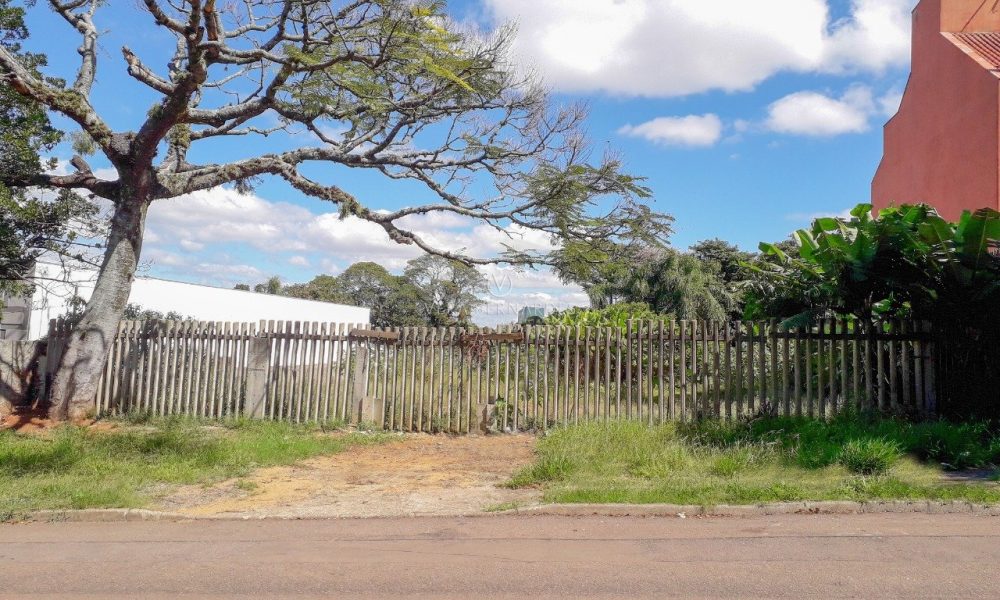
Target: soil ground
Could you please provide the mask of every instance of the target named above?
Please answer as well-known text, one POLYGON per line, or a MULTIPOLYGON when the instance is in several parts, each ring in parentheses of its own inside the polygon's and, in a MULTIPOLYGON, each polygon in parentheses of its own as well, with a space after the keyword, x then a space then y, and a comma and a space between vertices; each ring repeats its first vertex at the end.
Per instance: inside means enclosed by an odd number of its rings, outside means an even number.
MULTIPOLYGON (((24 408, 0 417, 0 431, 9 429, 23 434, 42 433, 62 424, 48 418, 46 409, 36 409, 24 408)), ((117 425, 111 422, 85 419, 76 421, 73 424, 98 430, 107 430, 114 429, 117 425)))
POLYGON ((514 472, 532 461, 535 438, 527 435, 461 436, 403 435, 399 440, 372 446, 355 448, 343 453, 309 459, 293 465, 260 469, 243 478, 229 480, 207 486, 186 486, 170 493, 154 508, 191 515, 233 516, 251 518, 274 517, 285 518, 374 517, 477 514, 494 508, 531 505, 539 502, 540 492, 536 490, 512 490, 500 487, 514 472))

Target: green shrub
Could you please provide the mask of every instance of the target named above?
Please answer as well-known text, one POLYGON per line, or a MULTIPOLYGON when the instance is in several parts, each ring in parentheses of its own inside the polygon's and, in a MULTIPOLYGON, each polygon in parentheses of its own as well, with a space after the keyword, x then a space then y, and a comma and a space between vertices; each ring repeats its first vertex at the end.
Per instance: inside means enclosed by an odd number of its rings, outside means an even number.
POLYGON ((625 328, 629 320, 666 321, 673 319, 673 315, 655 313, 647 304, 639 302, 625 302, 616 304, 600 309, 594 309, 574 307, 561 311, 556 311, 546 317, 544 322, 548 325, 577 326, 597 326, 625 328))
POLYGON ((847 442, 842 449, 839 456, 838 462, 851 472, 862 475, 881 475, 887 473, 891 467, 902 457, 902 450, 896 442, 885 439, 860 439, 847 442))
POLYGON ((1000 464, 1000 434, 986 422, 953 423, 945 420, 916 423, 895 419, 883 419, 870 415, 844 413, 828 421, 798 417, 767 417, 731 422, 709 421, 678 425, 678 434, 688 442, 712 448, 724 449, 745 445, 763 445, 782 450, 788 459, 803 468, 816 469, 838 463, 843 447, 852 440, 881 439, 895 442, 903 453, 912 454, 921 461, 935 463, 947 469, 988 468, 1000 464))
POLYGON ((1000 460, 1000 437, 993 433, 986 423, 952 423, 945 421, 936 421, 914 425, 909 450, 922 460, 936 462, 950 470, 958 470, 970 468, 979 468, 997 464, 1000 460))

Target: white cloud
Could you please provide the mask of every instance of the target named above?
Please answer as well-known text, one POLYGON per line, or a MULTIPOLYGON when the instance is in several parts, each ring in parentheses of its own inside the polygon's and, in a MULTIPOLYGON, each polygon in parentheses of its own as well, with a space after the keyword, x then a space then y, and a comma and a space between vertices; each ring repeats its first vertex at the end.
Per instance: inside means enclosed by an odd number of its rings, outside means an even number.
POLYGON ((851 212, 854 208, 846 208, 838 212, 831 211, 806 213, 801 212, 785 214, 785 219, 791 221, 802 224, 804 228, 818 218, 831 217, 847 220, 852 218, 851 212))
POLYGON ((566 92, 603 91, 616 94, 665 97, 691 94, 716 89, 731 91, 746 91, 779 72, 835 72, 878 71, 907 62, 909 41, 909 12, 916 0, 853 0, 847 17, 833 21, 828 0, 571 0, 483 0, 494 22, 516 21, 519 27, 514 49, 521 63, 540 72, 547 85, 566 92))
POLYGON ((917 0, 851 0, 851 16, 834 23, 831 28, 832 32, 828 39, 821 69, 829 72, 852 71, 864 69, 878 72, 890 66, 903 64, 909 57, 911 12, 917 0))
POLYGON ((717 143, 722 136, 723 124, 720 118, 713 113, 703 115, 690 115, 682 117, 658 117, 635 126, 629 124, 620 128, 617 133, 633 137, 641 137, 658 144, 699 147, 711 146, 717 143))
POLYGON ((179 240, 179 246, 183 249, 190 252, 196 252, 200 251, 204 249, 204 244, 202 243, 186 239, 179 240))
POLYGON ((903 91, 899 89, 893 89, 880 98, 879 97, 878 103, 882 116, 887 117, 891 117, 896 114, 902 101, 903 91))
POLYGON ((303 207, 288 203, 270 202, 251 194, 242 194, 230 188, 217 188, 176 198, 156 201, 151 206, 146 226, 158 240, 183 240, 205 244, 214 244, 228 242, 244 242, 260 249, 269 250, 280 244, 284 250, 295 250, 302 247, 294 228, 311 217, 312 213, 303 207))
POLYGON ((243 283, 260 281, 269 275, 256 266, 235 261, 227 256, 216 257, 218 260, 210 260, 205 257, 192 256, 188 254, 179 254, 163 248, 155 247, 146 247, 143 251, 142 261, 138 270, 140 276, 152 275, 220 287, 230 287, 238 283, 243 283))
POLYGON ((809 91, 797 92, 784 97, 769 106, 767 119, 765 123, 766 129, 779 133, 821 137, 826 137, 849 133, 860 133, 868 130, 869 126, 868 120, 874 109, 874 103, 870 89, 864 86, 853 86, 838 99, 820 93, 809 91))
MULTIPOLYGON (((394 243, 380 226, 353 216, 342 220, 337 213, 315 213, 295 204, 271 201, 252 194, 242 194, 230 189, 219 188, 183 197, 158 201, 151 206, 143 260, 158 276, 226 287, 239 283, 254 283, 281 272, 281 265, 307 266, 317 265, 317 272, 336 273, 356 261, 374 261, 398 273, 407 261, 423 254, 419 248, 394 243), (240 248, 251 247, 264 257, 248 260, 240 248)), ((404 218, 399 224, 423 237, 428 243, 444 249, 464 251, 475 257, 494 257, 507 246, 520 250, 552 250, 550 235, 516 225, 498 229, 452 213, 436 212, 404 218)), ((579 287, 563 285, 550 270, 520 270, 492 265, 481 268, 491 283, 486 306, 475 314, 476 321, 483 324, 507 323, 515 319, 517 310, 527 304, 539 304, 553 309, 588 303, 579 287)))
POLYGON ((229 287, 231 283, 238 283, 261 280, 270 276, 254 265, 226 263, 199 262, 188 267, 192 272, 197 274, 201 280, 209 284, 222 282, 225 287, 229 287))

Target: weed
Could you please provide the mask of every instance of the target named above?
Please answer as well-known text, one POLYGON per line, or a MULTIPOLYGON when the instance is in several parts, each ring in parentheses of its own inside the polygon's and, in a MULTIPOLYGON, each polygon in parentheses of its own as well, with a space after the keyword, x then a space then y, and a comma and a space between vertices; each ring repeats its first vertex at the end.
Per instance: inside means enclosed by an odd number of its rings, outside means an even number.
POLYGON ((542 486, 544 499, 555 502, 662 502, 684 504, 714 504, 809 500, 931 499, 1000 502, 1000 488, 993 483, 944 484, 941 479, 941 464, 951 460, 970 466, 987 466, 996 458, 997 434, 987 426, 940 423, 916 424, 861 415, 843 415, 828 421, 793 417, 761 417, 735 422, 708 421, 654 426, 636 422, 589 423, 552 429, 538 440, 536 462, 516 473, 507 485, 513 487, 542 486))
POLYGON ((240 490, 250 492, 257 490, 259 486, 256 482, 244 479, 240 479, 235 482, 235 487, 240 490))
POLYGON ((567 456, 549 456, 517 472, 507 484, 507 487, 516 488, 529 487, 540 483, 559 480, 570 474, 577 467, 567 456))
POLYGON ((155 417, 155 413, 151 410, 141 410, 131 411, 122 415, 120 418, 127 423, 134 425, 142 425, 150 423, 155 417))
POLYGON ((356 430, 360 432, 374 432, 382 430, 382 426, 374 421, 362 421, 356 424, 356 430))
POLYGON ((761 461, 761 456, 767 452, 765 449, 755 448, 752 446, 737 446, 737 447, 723 451, 711 466, 710 472, 715 475, 721 477, 731 477, 748 470, 761 461))
POLYGON ((482 510, 488 513, 504 512, 518 509, 522 505, 517 501, 508 501, 488 506, 482 510))
POLYGON ((444 421, 440 415, 432 414, 430 421, 430 432, 435 434, 442 433, 446 431, 446 427, 444 421))
POLYGON ((862 440, 851 440, 842 448, 839 458, 839 463, 853 473, 861 475, 881 475, 887 473, 892 466, 898 461, 902 454, 900 446, 895 442, 884 439, 864 439, 862 440))
POLYGON ((224 427, 202 425, 191 418, 150 419, 140 428, 121 421, 119 427, 108 432, 74 426, 62 426, 42 435, 30 435, 0 430, 0 510, 7 519, 30 510, 105 507, 130 508, 147 505, 173 484, 204 484, 232 477, 241 477, 258 467, 290 463, 315 455, 339 452, 353 445, 375 443, 387 438, 381 435, 364 434, 324 435, 313 428, 269 421, 233 422, 224 427))

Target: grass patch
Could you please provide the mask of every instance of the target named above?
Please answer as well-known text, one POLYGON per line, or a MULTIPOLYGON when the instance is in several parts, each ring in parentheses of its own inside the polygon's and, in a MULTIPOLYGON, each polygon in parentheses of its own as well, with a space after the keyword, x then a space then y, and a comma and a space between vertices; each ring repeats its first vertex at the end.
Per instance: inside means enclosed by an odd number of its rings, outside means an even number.
POLYGON ((239 490, 247 492, 252 492, 258 489, 259 486, 256 482, 244 479, 240 479, 236 481, 235 486, 239 490))
POLYGON ((541 486, 548 502, 720 504, 750 504, 780 501, 827 500, 895 500, 899 499, 964 500, 987 503, 1000 503, 1000 487, 992 483, 947 483, 941 480, 944 469, 994 467, 1000 460, 1000 437, 984 424, 912 423, 844 415, 829 422, 795 418, 764 418, 738 423, 709 422, 650 426, 637 422, 595 423, 557 429, 539 441, 536 462, 515 474, 507 484, 512 487, 541 486))
POLYGON ((517 501, 508 501, 488 506, 482 510, 487 513, 493 513, 509 511, 518 509, 521 505, 521 503, 517 501))
POLYGON ((895 441, 876 439, 860 439, 848 441, 841 449, 838 462, 853 473, 860 475, 885 475, 898 461, 902 455, 901 449, 895 441))
POLYGON ((0 518, 9 519, 37 509, 132 508, 146 506, 171 485, 203 483, 247 475, 256 468, 290 463, 316 455, 337 453, 354 445, 377 443, 387 438, 383 435, 350 434, 330 435, 319 428, 264 421, 241 420, 211 425, 192 419, 123 419, 113 431, 102 431, 69 425, 41 434, 26 435, 0 430, 0 518))

